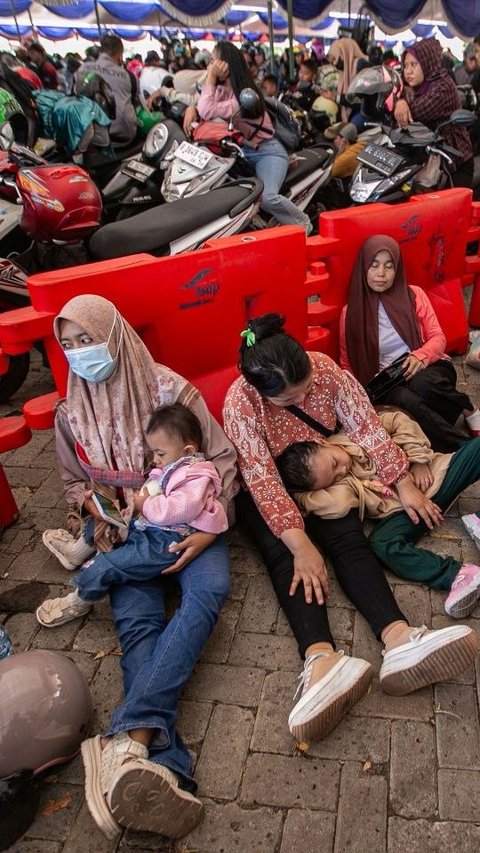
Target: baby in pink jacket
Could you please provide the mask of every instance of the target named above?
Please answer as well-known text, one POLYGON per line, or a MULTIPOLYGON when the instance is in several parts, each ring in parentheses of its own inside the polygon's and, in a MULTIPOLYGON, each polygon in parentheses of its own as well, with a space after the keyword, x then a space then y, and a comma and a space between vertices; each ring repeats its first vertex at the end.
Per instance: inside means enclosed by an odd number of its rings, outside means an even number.
POLYGON ((221 479, 214 465, 206 460, 200 450, 203 438, 200 423, 191 410, 179 403, 157 409, 152 415, 146 429, 146 441, 152 452, 155 466, 142 489, 134 498, 134 505, 139 515, 130 522, 126 541, 112 551, 97 554, 94 558, 84 563, 81 570, 74 579, 76 590, 63 597, 46 600, 37 610, 37 619, 44 627, 54 627, 86 614, 94 602, 106 596, 112 585, 131 581, 148 580, 166 571, 175 571, 174 565, 180 557, 172 549, 187 536, 199 531, 215 536, 225 532, 228 527, 226 512, 219 499, 222 489, 221 479))

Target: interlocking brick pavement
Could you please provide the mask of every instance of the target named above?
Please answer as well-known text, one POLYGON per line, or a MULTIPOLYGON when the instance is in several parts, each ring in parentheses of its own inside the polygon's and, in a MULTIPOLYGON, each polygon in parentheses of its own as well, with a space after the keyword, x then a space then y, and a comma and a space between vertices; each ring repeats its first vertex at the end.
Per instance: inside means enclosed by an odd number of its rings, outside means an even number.
MULTIPOLYGON (((215 630, 179 705, 179 729, 196 758, 199 793, 205 804, 205 821, 186 838, 175 843, 148 833, 125 832, 118 842, 110 843, 96 830, 84 802, 82 760, 78 759, 52 773, 43 787, 41 807, 26 836, 11 847, 9 853, 145 853, 153 850, 175 853, 401 853, 476 853, 480 848, 480 743, 479 726, 480 662, 454 682, 398 698, 384 695, 375 677, 369 692, 328 738, 304 751, 297 748, 288 731, 287 719, 301 666, 292 634, 278 605, 262 562, 242 531, 231 531, 232 591, 215 630), (41 813, 48 801, 59 801, 67 795, 69 804, 50 815, 41 813)), ((95 708, 92 731, 105 726, 122 690, 118 652, 107 603, 98 604, 89 616, 54 630, 41 629, 33 616, 37 600, 67 590, 67 574, 41 544, 42 529, 63 524, 63 506, 51 432, 41 432, 25 447, 4 455, 2 461, 22 512, 19 521, 3 534, 0 544, 0 594, 25 584, 24 604, 20 610, 0 613, 12 635, 16 650, 43 648, 62 650, 75 661, 90 682, 95 708)), ((331 623, 340 648, 368 657, 378 671, 381 660, 380 645, 332 578, 331 623)), ((439 553, 452 553, 468 562, 480 559, 475 544, 466 537, 458 515, 480 506, 480 482, 470 488, 451 510, 444 526, 421 544, 439 553)), ((412 622, 439 627, 450 623, 443 610, 443 595, 388 575, 399 602, 412 622)), ((0 416, 18 408, 25 398, 50 390, 49 373, 36 358, 27 384, 8 405, 0 406, 0 416)), ((480 374, 458 365, 459 383, 480 402, 480 374)), ((467 622, 480 634, 480 607, 467 622)))

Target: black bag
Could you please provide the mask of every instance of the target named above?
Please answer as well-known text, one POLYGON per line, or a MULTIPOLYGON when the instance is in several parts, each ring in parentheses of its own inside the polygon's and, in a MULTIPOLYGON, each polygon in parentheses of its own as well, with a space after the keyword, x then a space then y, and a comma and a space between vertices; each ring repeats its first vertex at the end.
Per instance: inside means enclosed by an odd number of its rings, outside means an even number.
POLYGON ((294 152, 299 150, 302 146, 302 138, 300 125, 291 109, 275 98, 271 97, 265 97, 265 105, 274 127, 274 135, 282 144, 288 152, 294 152))
POLYGON ((370 380, 365 387, 368 396, 373 405, 385 394, 403 382, 404 368, 404 362, 410 353, 406 351, 392 363, 380 371, 370 380))

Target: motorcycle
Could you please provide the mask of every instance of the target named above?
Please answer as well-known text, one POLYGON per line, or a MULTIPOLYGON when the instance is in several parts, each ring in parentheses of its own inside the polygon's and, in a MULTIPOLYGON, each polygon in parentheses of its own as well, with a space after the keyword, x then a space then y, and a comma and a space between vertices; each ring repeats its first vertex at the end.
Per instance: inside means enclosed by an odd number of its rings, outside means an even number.
POLYGON ((439 125, 435 132, 417 123, 401 129, 382 128, 388 134, 388 144, 384 146, 369 142, 357 156, 360 164, 353 176, 350 188, 350 197, 353 202, 359 204, 368 204, 380 201, 387 203, 406 201, 412 193, 446 188, 453 185, 448 167, 454 165, 454 158, 461 153, 445 143, 440 134, 441 129, 448 124, 461 127, 469 127, 474 121, 473 113, 460 109, 453 112, 449 120, 439 125))

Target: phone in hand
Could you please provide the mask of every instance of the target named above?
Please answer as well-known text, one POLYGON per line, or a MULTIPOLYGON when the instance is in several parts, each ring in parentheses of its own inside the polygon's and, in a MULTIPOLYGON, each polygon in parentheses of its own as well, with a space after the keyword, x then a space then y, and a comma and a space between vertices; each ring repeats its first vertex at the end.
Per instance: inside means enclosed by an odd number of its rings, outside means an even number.
POLYGON ((127 523, 121 514, 116 505, 111 499, 99 492, 93 491, 92 499, 102 519, 108 523, 120 528, 127 526, 127 523))

